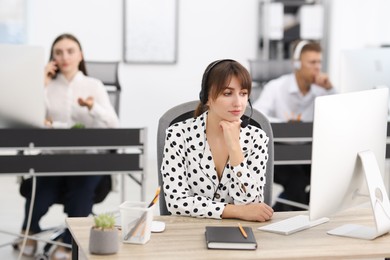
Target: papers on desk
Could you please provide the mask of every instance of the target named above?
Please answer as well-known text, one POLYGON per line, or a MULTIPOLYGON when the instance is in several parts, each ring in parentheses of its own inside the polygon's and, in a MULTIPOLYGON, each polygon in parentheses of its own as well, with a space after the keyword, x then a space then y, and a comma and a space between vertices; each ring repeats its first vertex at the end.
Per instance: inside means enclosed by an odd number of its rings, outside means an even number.
POLYGON ((206 230, 205 234, 207 246, 210 249, 232 249, 251 250, 255 250, 257 247, 257 243, 252 230, 250 227, 243 227, 247 236, 246 238, 241 232, 238 226, 206 226, 206 230))
POLYGON ((329 218, 321 218, 317 220, 311 221, 310 220, 308 215, 298 215, 293 217, 264 226, 258 228, 258 230, 276 233, 278 234, 289 235, 299 231, 307 229, 318 225, 329 221, 329 218))

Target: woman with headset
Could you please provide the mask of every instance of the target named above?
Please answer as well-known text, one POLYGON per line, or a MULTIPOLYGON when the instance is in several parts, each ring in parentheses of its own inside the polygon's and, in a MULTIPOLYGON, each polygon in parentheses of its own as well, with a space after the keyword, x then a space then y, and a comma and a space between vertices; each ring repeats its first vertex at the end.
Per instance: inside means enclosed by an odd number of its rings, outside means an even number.
MULTIPOLYGON (((62 34, 55 39, 51 47, 50 60, 45 69, 45 92, 47 116, 46 123, 47 127, 55 127, 68 128, 81 125, 88 128, 113 128, 119 126, 119 120, 111 104, 106 90, 101 81, 87 76, 85 64, 81 46, 76 37, 70 34, 62 34)), ((42 232, 39 223, 41 219, 48 211, 50 206, 58 202, 60 198, 64 197, 64 211, 71 217, 85 217, 92 213, 95 191, 103 176, 87 175, 89 176, 69 176, 37 177, 35 201, 33 208, 31 221, 30 234, 42 232)), ((69 250, 59 245, 52 254, 51 259, 70 259, 71 255, 69 250)), ((22 254, 28 256, 34 256, 37 246, 37 240, 28 240, 22 254)), ((26 195, 25 215, 22 227, 24 233, 27 227, 28 217, 31 201, 31 195, 26 195)), ((71 244, 71 235, 67 229, 62 239, 64 243, 71 244)))
POLYGON ((263 202, 263 188, 266 181, 266 163, 268 159, 268 138, 265 132, 258 128, 241 122, 241 118, 247 106, 251 89, 251 79, 247 70, 240 64, 233 60, 219 60, 210 64, 206 69, 203 76, 200 97, 200 102, 195 112, 194 118, 175 124, 168 128, 166 132, 166 138, 161 169, 164 191, 167 207, 171 214, 204 218, 234 218, 252 221, 265 221, 271 219, 274 210, 263 202))

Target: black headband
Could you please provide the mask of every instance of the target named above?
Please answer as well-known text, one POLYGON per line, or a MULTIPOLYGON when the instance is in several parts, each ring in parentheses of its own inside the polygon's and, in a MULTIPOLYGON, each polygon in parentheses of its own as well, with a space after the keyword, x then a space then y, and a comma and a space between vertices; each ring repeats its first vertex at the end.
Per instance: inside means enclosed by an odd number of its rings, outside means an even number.
POLYGON ((204 105, 207 103, 208 99, 208 93, 207 84, 208 76, 211 70, 217 65, 223 62, 228 61, 233 61, 235 60, 227 59, 220 59, 222 60, 217 60, 209 64, 204 73, 202 78, 201 89, 200 93, 199 94, 199 98, 202 104, 204 105))

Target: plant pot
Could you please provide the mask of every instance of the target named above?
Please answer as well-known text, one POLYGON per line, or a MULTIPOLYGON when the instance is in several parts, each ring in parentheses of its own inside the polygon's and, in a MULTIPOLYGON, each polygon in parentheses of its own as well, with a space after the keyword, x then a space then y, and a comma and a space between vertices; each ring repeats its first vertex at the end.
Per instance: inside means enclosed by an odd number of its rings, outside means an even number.
POLYGON ((91 254, 97 254, 104 255, 113 254, 117 253, 119 245, 118 232, 116 228, 108 230, 104 230, 98 229, 92 227, 90 231, 89 250, 91 254))

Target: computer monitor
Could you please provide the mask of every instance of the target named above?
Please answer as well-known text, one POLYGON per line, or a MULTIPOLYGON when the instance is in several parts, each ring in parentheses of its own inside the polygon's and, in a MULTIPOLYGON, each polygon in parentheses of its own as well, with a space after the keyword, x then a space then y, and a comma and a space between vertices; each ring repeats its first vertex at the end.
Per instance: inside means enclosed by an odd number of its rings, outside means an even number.
POLYGON ((390 48, 364 48, 366 49, 345 50, 341 52, 340 59, 340 81, 339 83, 340 93, 359 91, 371 89, 380 86, 385 86, 390 87, 390 48))
POLYGON ((315 101, 315 111, 314 115, 310 197, 309 215, 311 221, 323 217, 328 217, 342 210, 364 202, 371 201, 371 205, 376 224, 375 228, 358 226, 349 224, 328 232, 329 234, 368 239, 373 239, 390 231, 390 205, 388 196, 384 185, 382 176, 385 168, 385 157, 387 133, 387 109, 389 90, 388 88, 377 89, 319 97, 315 101))
POLYGON ((10 126, 37 127, 43 127, 45 115, 44 90, 44 51, 42 47, 34 46, 0 44, 0 125, 4 127, 10 126))

